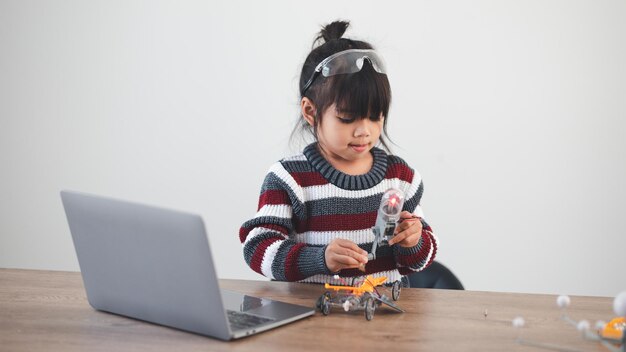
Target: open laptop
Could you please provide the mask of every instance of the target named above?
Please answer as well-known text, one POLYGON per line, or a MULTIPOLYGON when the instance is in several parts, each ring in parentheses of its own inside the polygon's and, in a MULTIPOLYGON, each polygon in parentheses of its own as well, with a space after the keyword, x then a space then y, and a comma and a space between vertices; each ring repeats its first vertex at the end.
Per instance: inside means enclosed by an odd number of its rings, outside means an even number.
POLYGON ((147 321, 225 340, 235 339, 277 327, 314 314, 314 309, 220 289, 202 217, 197 215, 69 191, 62 191, 61 196, 77 255, 89 303, 95 309, 147 321))

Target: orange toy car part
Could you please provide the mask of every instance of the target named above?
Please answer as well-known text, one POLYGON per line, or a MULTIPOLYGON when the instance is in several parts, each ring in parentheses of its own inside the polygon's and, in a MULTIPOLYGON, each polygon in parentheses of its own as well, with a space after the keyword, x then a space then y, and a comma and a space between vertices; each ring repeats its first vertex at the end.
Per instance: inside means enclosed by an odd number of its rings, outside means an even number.
POLYGON ((616 339, 621 339, 624 333, 626 326, 626 318, 622 317, 612 319, 609 323, 607 323, 600 333, 602 337, 616 339))

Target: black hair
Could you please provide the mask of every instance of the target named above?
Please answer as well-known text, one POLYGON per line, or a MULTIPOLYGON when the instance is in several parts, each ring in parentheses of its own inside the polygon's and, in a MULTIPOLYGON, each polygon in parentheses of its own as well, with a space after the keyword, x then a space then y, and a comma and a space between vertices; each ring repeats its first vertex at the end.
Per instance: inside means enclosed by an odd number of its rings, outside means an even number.
POLYGON ((391 88, 386 74, 376 72, 369 61, 365 60, 362 68, 359 72, 325 77, 319 74, 310 86, 303 92, 304 87, 312 76, 317 65, 326 58, 338 52, 350 49, 373 49, 372 45, 366 42, 342 37, 349 25, 349 21, 335 21, 323 27, 314 41, 312 50, 308 55, 302 68, 299 83, 299 88, 302 98, 306 97, 312 101, 316 108, 315 124, 311 127, 301 115, 292 135, 298 130, 309 131, 317 141, 317 129, 324 111, 334 103, 338 111, 344 112, 352 117, 378 119, 380 115, 384 116, 383 127, 383 132, 380 137, 380 142, 385 149, 390 152, 386 139, 388 139, 387 130, 388 113, 391 102, 391 88))

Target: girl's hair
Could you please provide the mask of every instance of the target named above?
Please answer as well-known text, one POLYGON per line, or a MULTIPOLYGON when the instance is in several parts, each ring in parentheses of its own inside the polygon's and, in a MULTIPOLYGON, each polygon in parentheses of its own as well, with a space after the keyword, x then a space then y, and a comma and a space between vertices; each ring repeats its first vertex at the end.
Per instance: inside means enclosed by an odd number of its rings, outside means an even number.
MULTIPOLYGON (((301 98, 306 97, 312 101, 316 108, 315 122, 312 128, 301 115, 298 122, 292 133, 292 138, 297 131, 308 131, 317 141, 317 129, 320 123, 323 112, 335 102, 338 111, 344 112, 352 117, 378 119, 381 114, 385 117, 383 124, 383 132, 380 137, 380 143, 389 152, 387 131, 386 127, 391 99, 391 90, 387 75, 376 72, 368 60, 364 60, 363 67, 359 72, 348 74, 341 74, 328 77, 318 75, 313 83, 304 93, 301 98)), ((299 86, 300 93, 313 74, 317 65, 326 58, 338 52, 350 49, 373 49, 372 45, 363 41, 353 40, 342 37, 349 25, 349 21, 336 21, 324 26, 314 41, 312 50, 307 57, 301 71, 299 86)))

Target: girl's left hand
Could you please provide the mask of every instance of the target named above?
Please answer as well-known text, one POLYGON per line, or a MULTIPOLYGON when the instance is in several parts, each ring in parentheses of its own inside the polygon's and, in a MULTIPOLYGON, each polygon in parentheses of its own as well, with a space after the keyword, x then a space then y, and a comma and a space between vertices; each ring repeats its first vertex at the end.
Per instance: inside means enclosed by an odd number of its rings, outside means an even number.
POLYGON ((414 216, 413 214, 407 211, 403 211, 400 215, 401 222, 397 226, 393 238, 389 240, 389 245, 397 244, 403 247, 413 247, 417 245, 422 233, 422 224, 419 217, 414 216))

